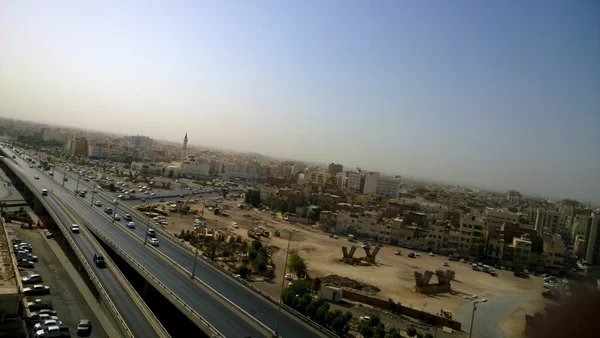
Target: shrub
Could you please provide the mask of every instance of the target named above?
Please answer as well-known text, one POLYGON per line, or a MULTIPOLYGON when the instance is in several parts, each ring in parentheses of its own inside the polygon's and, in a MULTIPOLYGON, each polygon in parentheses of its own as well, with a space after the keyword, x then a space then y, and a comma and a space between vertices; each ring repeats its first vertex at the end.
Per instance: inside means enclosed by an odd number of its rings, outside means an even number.
POLYGON ((241 265, 238 269, 238 273, 242 278, 246 278, 250 273, 251 272, 249 267, 245 265, 241 265))

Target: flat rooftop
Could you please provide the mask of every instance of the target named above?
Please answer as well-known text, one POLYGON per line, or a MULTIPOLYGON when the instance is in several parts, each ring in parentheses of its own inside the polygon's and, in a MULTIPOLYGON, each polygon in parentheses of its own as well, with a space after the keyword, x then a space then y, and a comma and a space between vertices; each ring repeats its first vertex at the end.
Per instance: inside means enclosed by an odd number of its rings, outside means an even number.
POLYGON ((13 259, 10 248, 11 243, 8 238, 8 233, 6 229, 4 221, 0 217, 0 295, 7 295, 18 294, 17 279, 19 275, 18 271, 13 263, 13 259))

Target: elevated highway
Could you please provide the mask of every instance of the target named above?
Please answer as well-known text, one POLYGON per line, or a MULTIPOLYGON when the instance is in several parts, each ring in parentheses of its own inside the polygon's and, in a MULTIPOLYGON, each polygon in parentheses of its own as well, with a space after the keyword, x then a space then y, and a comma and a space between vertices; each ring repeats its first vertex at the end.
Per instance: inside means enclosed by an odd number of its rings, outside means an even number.
MULTIPOLYGON (((88 222, 95 232, 101 235, 119 249, 120 254, 137 264, 172 293, 178 302, 182 302, 188 310, 188 318, 193 312, 209 323, 217 331, 227 337, 260 337, 272 335, 277 327, 281 336, 286 338, 325 337, 334 335, 312 322, 285 309, 278 315, 277 303, 242 283, 204 259, 198 258, 194 279, 190 278, 194 263, 194 255, 169 237, 159 235, 160 247, 144 245, 145 231, 148 218, 139 213, 131 212, 137 227, 133 229, 127 228, 124 222, 112 222, 110 216, 102 212, 101 208, 91 206, 92 193, 83 198, 73 194, 77 183, 72 178, 63 185, 62 174, 57 172, 53 178, 41 173, 34 168, 29 168, 24 160, 17 156, 17 165, 9 166, 20 173, 22 178, 39 190, 44 188, 50 190, 75 212, 88 222), (36 174, 40 179, 33 179, 36 174)), ((93 198, 101 200, 105 206, 113 204, 114 197, 106 193, 98 193, 93 198)), ((80 179, 79 186, 92 189, 91 184, 80 179)), ((118 208, 129 207, 121 203, 118 208)))

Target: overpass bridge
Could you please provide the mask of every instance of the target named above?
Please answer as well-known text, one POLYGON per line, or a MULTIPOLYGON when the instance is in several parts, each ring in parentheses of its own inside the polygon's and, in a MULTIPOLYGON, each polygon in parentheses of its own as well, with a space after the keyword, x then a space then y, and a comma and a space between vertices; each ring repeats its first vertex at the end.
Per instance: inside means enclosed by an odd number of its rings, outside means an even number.
MULTIPOLYGON (((272 336, 277 328, 279 335, 286 338, 325 337, 336 335, 283 305, 283 311, 278 315, 278 302, 254 289, 248 284, 234 278, 207 259, 199 258, 197 264, 194 277, 190 278, 194 264, 195 255, 158 229, 160 242, 159 248, 143 245, 148 218, 124 203, 117 205, 132 215, 138 227, 132 230, 118 223, 113 223, 109 217, 91 203, 92 194, 82 198, 74 194, 76 183, 72 180, 64 182, 58 172, 52 177, 42 174, 34 168, 29 168, 25 161, 17 155, 16 162, 8 167, 19 174, 19 178, 38 191, 44 188, 49 190, 63 201, 63 206, 52 206, 59 209, 69 209, 85 221, 86 225, 100 240, 112 247, 150 282, 156 284, 158 290, 201 328, 212 333, 218 332, 227 337, 261 337, 272 336), (39 175, 39 180, 33 179, 34 175, 39 175)), ((94 196, 106 205, 113 204, 114 196, 104 192, 100 192, 94 196)), ((78 185, 92 189, 91 183, 80 181, 78 185)), ((14 155, 7 150, 7 155, 14 155)))
MULTIPOLYGON (((99 268, 93 262, 93 254, 100 253, 107 256, 98 243, 83 228, 81 234, 73 234, 68 228, 70 224, 77 223, 69 212, 63 210, 54 198, 44 198, 37 189, 33 190, 30 185, 28 199, 33 199, 35 207, 39 212, 43 209, 47 211, 77 255, 82 265, 100 294, 98 301, 102 304, 117 325, 122 337, 171 337, 169 335, 146 305, 139 295, 134 291, 129 283, 108 259, 108 268, 99 268)), ((5 162, 0 161, 8 175, 15 176, 14 172, 10 168, 18 163, 7 163, 13 159, 5 159, 5 162)), ((21 182, 23 191, 29 183, 21 182)))

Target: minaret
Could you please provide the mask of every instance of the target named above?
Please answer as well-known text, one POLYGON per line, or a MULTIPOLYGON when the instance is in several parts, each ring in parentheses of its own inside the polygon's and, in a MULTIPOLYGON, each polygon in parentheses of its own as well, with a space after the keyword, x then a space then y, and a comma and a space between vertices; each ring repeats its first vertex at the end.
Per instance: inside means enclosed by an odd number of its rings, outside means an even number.
POLYGON ((184 168, 184 162, 186 154, 188 138, 187 137, 187 131, 186 133, 183 141, 183 145, 181 155, 180 170, 183 170, 184 168))

